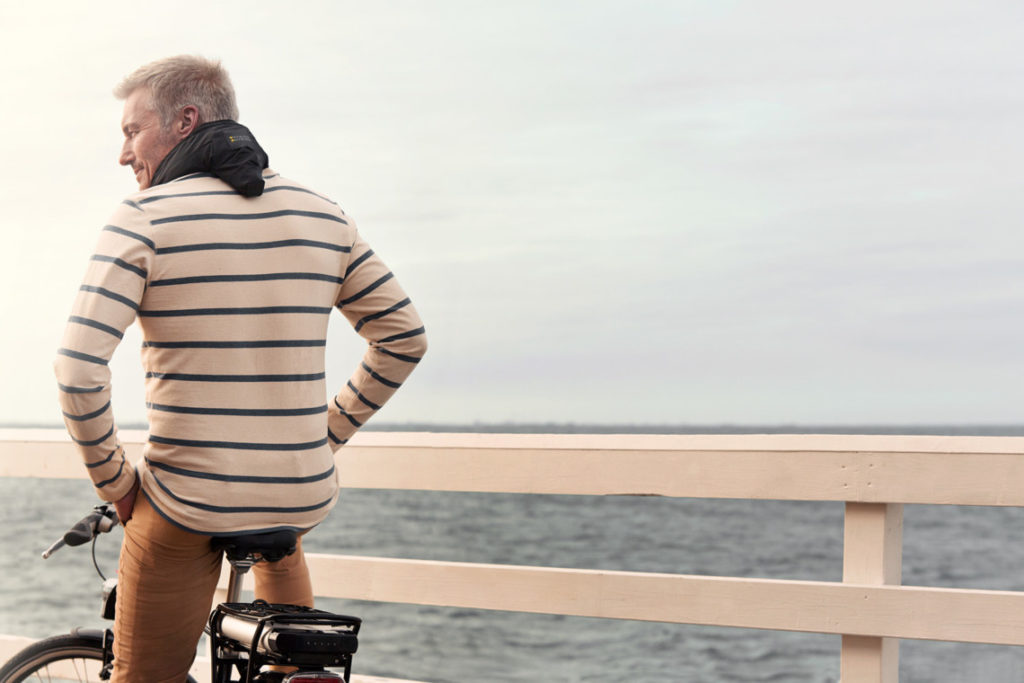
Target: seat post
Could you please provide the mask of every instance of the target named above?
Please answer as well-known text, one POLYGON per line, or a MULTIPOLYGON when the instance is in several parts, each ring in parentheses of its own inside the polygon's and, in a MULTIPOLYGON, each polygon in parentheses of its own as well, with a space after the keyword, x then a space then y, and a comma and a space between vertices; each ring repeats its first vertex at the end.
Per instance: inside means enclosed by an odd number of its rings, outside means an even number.
POLYGON ((226 603, 239 602, 242 588, 242 579, 255 562, 260 561, 275 562, 295 552, 297 545, 297 531, 288 529, 279 529, 275 531, 262 533, 244 533, 234 536, 212 537, 211 546, 214 551, 223 551, 231 567, 227 590, 226 603))
POLYGON ((244 576, 248 571, 254 562, 250 559, 242 560, 229 560, 230 567, 230 571, 225 602, 232 603, 240 601, 243 579, 244 576))

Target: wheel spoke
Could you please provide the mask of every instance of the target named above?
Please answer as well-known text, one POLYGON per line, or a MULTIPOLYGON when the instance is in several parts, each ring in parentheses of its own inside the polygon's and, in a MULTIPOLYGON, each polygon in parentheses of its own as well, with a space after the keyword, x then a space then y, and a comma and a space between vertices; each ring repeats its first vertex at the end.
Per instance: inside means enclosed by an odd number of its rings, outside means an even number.
POLYGON ((57 661, 45 665, 31 674, 27 681, 43 683, 100 683, 99 673, 103 662, 81 658, 74 658, 57 661))

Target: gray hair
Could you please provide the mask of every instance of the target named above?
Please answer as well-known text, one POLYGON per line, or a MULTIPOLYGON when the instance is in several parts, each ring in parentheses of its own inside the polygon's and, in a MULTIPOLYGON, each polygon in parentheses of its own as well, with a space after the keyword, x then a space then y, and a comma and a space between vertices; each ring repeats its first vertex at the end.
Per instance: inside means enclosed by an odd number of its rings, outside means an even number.
POLYGON ((114 95, 119 99, 126 99, 138 88, 149 88, 153 108, 160 116, 162 126, 166 129, 180 110, 188 105, 198 108, 199 124, 224 119, 238 120, 239 115, 234 90, 227 72, 218 61, 190 55, 182 55, 154 61, 139 68, 123 80, 114 90, 114 95))

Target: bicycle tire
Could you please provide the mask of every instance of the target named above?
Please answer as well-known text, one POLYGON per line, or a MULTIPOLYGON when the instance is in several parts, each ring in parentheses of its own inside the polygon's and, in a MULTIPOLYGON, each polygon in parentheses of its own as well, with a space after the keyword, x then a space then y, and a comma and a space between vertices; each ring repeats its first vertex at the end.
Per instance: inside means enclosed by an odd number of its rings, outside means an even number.
MULTIPOLYGON (((13 656, 0 670, 0 683, 34 683, 38 681, 49 683, 102 683, 99 673, 103 666, 103 637, 99 634, 84 634, 80 633, 54 636, 31 644, 13 656)), ((194 677, 188 676, 187 683, 196 683, 194 677)))
POLYGON ((58 683, 91 683, 100 681, 99 672, 103 665, 103 650, 102 635, 65 634, 47 638, 31 644, 13 656, 0 670, 0 683, 32 683, 37 680, 58 683))

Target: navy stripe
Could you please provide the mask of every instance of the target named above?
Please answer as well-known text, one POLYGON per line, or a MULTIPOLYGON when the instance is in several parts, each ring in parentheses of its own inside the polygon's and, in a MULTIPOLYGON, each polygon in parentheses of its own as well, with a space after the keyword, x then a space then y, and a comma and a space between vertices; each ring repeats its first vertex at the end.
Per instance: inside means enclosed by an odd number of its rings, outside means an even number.
POLYGON ((347 221, 335 215, 327 213, 290 209, 281 210, 261 213, 247 214, 219 213, 189 214, 151 220, 151 225, 156 225, 169 223, 208 220, 258 220, 288 216, 295 216, 315 218, 333 221, 348 225, 347 221))
MULTIPOLYGON (((337 203, 326 197, 308 189, 295 186, 282 185, 264 189, 264 194, 275 191, 292 191, 310 194, 331 204, 337 207, 337 203)), ((266 178, 269 179, 278 176, 274 175, 266 178)))
POLYGON ((327 432, 328 434, 328 438, 332 441, 337 444, 341 444, 341 440, 328 428, 327 432))
POLYGON ((69 322, 76 323, 97 329, 112 335, 119 339, 123 339, 123 333, 115 328, 91 319, 73 315, 69 317, 69 322))
POLYGON ((121 202, 139 211, 143 211, 139 204, 130 200, 126 199, 121 202))
POLYGON ((222 190, 216 191, 191 192, 150 196, 142 199, 137 203, 141 204, 145 204, 170 198, 189 197, 223 195, 234 195, 238 193, 233 190, 222 190))
POLYGON ((119 479, 123 471, 125 463, 125 459, 122 459, 120 465, 116 474, 112 477, 108 479, 95 484, 95 488, 102 488, 111 483, 119 479))
POLYGON ((64 417, 74 421, 85 421, 97 417, 105 412, 110 407, 111 403, 108 401, 104 406, 97 410, 87 414, 81 415, 75 415, 62 411, 64 417))
POLYGON ((345 273, 346 279, 351 273, 354 270, 360 265, 372 256, 375 252, 371 249, 369 249, 361 255, 348 266, 345 273))
POLYGON ((411 299, 407 297, 396 304, 382 311, 368 315, 358 321, 354 328, 355 332, 359 332, 366 323, 379 319, 397 311, 411 303, 411 299))
POLYGON ((267 512, 278 513, 291 513, 308 512, 322 508, 330 504, 334 496, 320 503, 307 506, 286 507, 280 506, 219 506, 191 501, 180 497, 171 492, 155 475, 153 478, 164 492, 176 501, 185 505, 210 512, 223 513, 263 513, 267 512))
POLYGON ((294 272, 284 273, 252 274, 196 276, 156 280, 150 281, 149 286, 169 286, 200 283, 223 282, 245 282, 287 280, 305 280, 324 281, 339 284, 343 284, 343 279, 337 276, 327 274, 294 272))
POLYGON ((212 178, 216 177, 214 173, 200 171, 179 177, 172 181, 169 181, 176 183, 198 178, 212 178))
POLYGON ((103 460, 97 462, 91 463, 85 463, 85 466, 90 469, 94 468, 99 467, 110 462, 115 454, 118 453, 120 447, 113 449, 103 460))
POLYGON ((213 315, 247 315, 270 314, 302 313, 321 314, 330 314, 332 309, 328 307, 300 306, 272 306, 268 307, 215 308, 162 310, 144 310, 137 313, 142 317, 171 317, 213 315))
MULTIPOLYGON (((214 532, 201 530, 192 528, 178 522, 165 513, 148 493, 142 490, 142 493, 153 508, 161 517, 171 525, 175 527, 191 533, 210 536, 221 537, 231 537, 239 535, 237 531, 229 532, 214 532)), ((309 530, 309 527, 304 528, 295 526, 283 525, 278 526, 246 530, 245 534, 254 534, 267 533, 285 530, 293 531, 300 533, 309 530)))
POLYGON ((370 401, 362 394, 358 391, 351 381, 347 381, 347 386, 355 395, 362 403, 374 410, 379 410, 381 406, 370 401))
POLYGON ((397 353, 381 347, 377 347, 376 350, 389 356, 408 363, 418 363, 423 359, 421 358, 397 353))
MULTIPOLYGON (((148 197, 143 199, 138 202, 140 204, 150 203, 161 200, 171 198, 224 195, 235 195, 238 193, 233 190, 222 190, 220 191, 211 191, 182 193, 159 195, 148 197)), ((330 203, 336 205, 336 203, 325 197, 309 190, 294 186, 286 186, 282 185, 268 188, 264 188, 263 195, 274 191, 287 190, 301 192, 313 195, 330 203)), ((264 179, 269 179, 277 176, 269 176, 264 179)))
POLYGON ((336 306, 342 307, 359 299, 370 293, 394 277, 393 273, 389 272, 380 278, 360 292, 339 302, 336 306))
POLYGON ((147 271, 139 267, 133 265, 119 258, 98 254, 93 254, 90 260, 112 263, 123 269, 127 270, 136 274, 143 278, 147 277, 147 271))
POLYGON ((320 241, 304 239, 290 239, 265 242, 243 242, 201 243, 162 247, 156 250, 156 254, 165 254, 209 250, 250 250, 269 249, 296 246, 302 246, 326 249, 345 253, 350 252, 351 247, 320 241))
POLYGON ((65 348, 58 349, 58 354, 78 360, 89 362, 96 364, 105 366, 108 364, 108 360, 103 358, 79 352, 65 348))
POLYGON ((421 327, 402 333, 391 336, 380 340, 378 343, 386 343, 421 335, 425 333, 425 329, 422 325, 421 327))
POLYGON ((322 473, 301 477, 285 477, 250 475, 231 475, 191 470, 159 462, 146 458, 146 462, 149 467, 159 469, 177 475, 218 481, 247 483, 288 484, 310 483, 327 479, 336 472, 333 464, 329 470, 322 473))
POLYGON ((113 232, 139 241, 145 244, 150 248, 155 250, 155 243, 144 236, 113 225, 106 225, 102 230, 113 232))
POLYGON ((326 404, 320 406, 309 408, 281 409, 248 409, 214 408, 179 406, 151 403, 147 403, 147 408, 160 411, 184 414, 243 416, 266 416, 271 417, 313 415, 327 412, 328 408, 326 404))
POLYGON ((230 382, 292 382, 320 380, 325 378, 325 372, 309 374, 284 374, 262 375, 223 375, 201 374, 146 372, 146 378, 183 381, 230 382))
POLYGON ((90 285, 81 285, 80 290, 93 293, 96 293, 130 307, 134 311, 138 309, 138 304, 130 299, 124 296, 103 288, 90 285))
POLYGON ((377 373, 364 362, 361 362, 361 367, 374 379, 384 385, 396 389, 400 387, 401 383, 387 379, 377 373))
POLYGON ((148 440, 153 443, 200 448, 218 448, 238 450, 296 451, 309 450, 323 446, 327 444, 327 437, 316 441, 296 443, 256 443, 181 439, 151 435, 148 440))
POLYGON ((61 391, 72 394, 95 393, 101 392, 107 387, 103 386, 87 388, 81 387, 74 387, 61 384, 58 383, 58 386, 61 391))
POLYGON ((347 418, 350 423, 357 428, 361 428, 363 424, 350 415, 341 405, 335 397, 334 402, 336 406, 340 412, 340 414, 347 418))
POLYGON ((72 440, 81 446, 85 446, 89 447, 97 445, 101 443, 111 436, 114 433, 115 427, 112 425, 109 431, 103 436, 98 439, 92 440, 83 440, 77 439, 72 436, 72 440))
POLYGON ((172 349, 191 348, 218 349, 261 348, 288 348, 321 347, 326 346, 326 340, 260 340, 258 341, 198 341, 164 342, 145 341, 142 345, 143 348, 168 348, 172 349))

